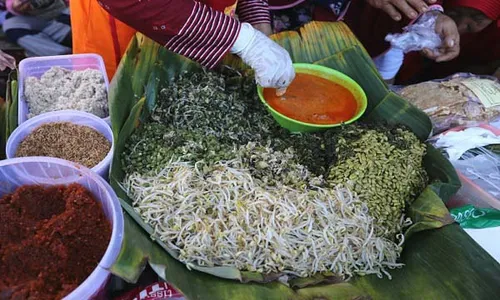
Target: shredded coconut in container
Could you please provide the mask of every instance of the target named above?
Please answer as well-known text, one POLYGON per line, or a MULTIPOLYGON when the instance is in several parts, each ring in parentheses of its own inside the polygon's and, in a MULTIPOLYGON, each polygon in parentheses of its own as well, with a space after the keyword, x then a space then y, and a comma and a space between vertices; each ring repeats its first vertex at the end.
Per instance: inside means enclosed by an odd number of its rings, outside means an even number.
POLYGON ((25 82, 25 96, 29 109, 28 119, 43 113, 60 110, 71 109, 87 112, 102 118, 108 116, 108 111, 107 92, 103 76, 99 70, 88 69, 80 71, 73 71, 59 67, 53 67, 42 75, 40 79, 33 77, 28 77, 25 82))

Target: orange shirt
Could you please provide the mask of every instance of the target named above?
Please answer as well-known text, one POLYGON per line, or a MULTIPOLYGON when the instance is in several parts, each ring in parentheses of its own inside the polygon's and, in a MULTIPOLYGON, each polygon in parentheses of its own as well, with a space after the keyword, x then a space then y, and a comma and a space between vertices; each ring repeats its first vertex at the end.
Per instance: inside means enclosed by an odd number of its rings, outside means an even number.
POLYGON ((125 52, 131 39, 136 32, 136 30, 115 19, 111 16, 100 6, 96 0, 70 0, 70 5, 71 23, 73 35, 73 54, 94 53, 101 55, 104 60, 108 77, 110 81, 115 73, 121 58, 125 52))

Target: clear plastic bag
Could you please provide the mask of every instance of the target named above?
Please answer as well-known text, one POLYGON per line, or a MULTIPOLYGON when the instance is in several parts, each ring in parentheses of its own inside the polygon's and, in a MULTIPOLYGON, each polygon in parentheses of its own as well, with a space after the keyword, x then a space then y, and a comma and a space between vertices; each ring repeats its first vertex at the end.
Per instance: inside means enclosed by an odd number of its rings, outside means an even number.
POLYGON ((500 157, 496 154, 483 147, 480 147, 473 151, 466 152, 462 157, 462 159, 452 162, 453 166, 465 176, 471 180, 483 190, 487 192, 500 201, 500 157))
POLYGON ((433 146, 443 151, 459 174, 460 179, 462 183, 462 187, 458 194, 465 197, 468 204, 474 204, 483 207, 482 203, 486 203, 486 206, 497 207, 500 205, 500 157, 499 153, 500 145, 500 130, 487 124, 482 124, 477 127, 462 128, 462 127, 453 129, 444 133, 433 137, 429 141, 433 146), (482 201, 476 201, 472 198, 482 199, 482 201))
POLYGON ((435 31, 435 27, 437 15, 433 13, 426 13, 419 18, 416 22, 406 27, 405 28, 403 33, 397 34, 388 34, 385 39, 387 42, 391 43, 392 47, 400 49, 405 53, 416 51, 420 51, 426 48, 435 51, 439 48, 442 43, 442 39, 435 31))
POLYGON ((482 103, 477 95, 464 84, 468 81, 478 79, 483 80, 487 80, 495 89, 500 90, 500 82, 495 77, 489 76, 481 76, 465 73, 458 73, 443 79, 430 81, 408 86, 392 86, 391 89, 405 99, 429 115, 433 124, 433 133, 438 134, 454 127, 463 126, 474 126, 480 123, 495 121, 500 115, 500 105, 487 108, 482 103))

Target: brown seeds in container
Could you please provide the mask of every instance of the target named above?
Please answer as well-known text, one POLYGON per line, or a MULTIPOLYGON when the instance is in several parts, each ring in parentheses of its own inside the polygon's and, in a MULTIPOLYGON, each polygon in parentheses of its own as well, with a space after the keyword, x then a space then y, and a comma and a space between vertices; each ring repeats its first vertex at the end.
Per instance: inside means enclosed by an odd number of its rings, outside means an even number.
POLYGON ((21 142, 16 152, 16 157, 37 156, 46 156, 60 158, 78 163, 89 168, 93 167, 103 160, 111 148, 111 143, 100 133, 91 127, 73 124, 68 122, 56 122, 44 124, 37 128, 21 142))

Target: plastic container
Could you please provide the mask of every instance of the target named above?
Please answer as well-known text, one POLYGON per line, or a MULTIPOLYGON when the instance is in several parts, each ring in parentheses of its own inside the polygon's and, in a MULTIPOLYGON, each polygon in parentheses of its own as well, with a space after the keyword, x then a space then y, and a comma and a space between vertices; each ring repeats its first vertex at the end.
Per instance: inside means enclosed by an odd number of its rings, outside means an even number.
POLYGON ((111 142, 111 149, 103 160, 91 169, 106 179, 108 178, 108 174, 114 151, 114 142, 112 130, 104 120, 89 113, 72 110, 62 110, 42 114, 28 120, 19 126, 9 137, 6 146, 6 155, 8 159, 15 158, 15 155, 20 143, 35 129, 43 124, 53 122, 70 122, 74 124, 88 126, 103 134, 106 139, 111 142))
POLYGON ((118 198, 112 189, 106 181, 94 172, 82 166, 61 159, 42 157, 26 157, 0 161, 0 196, 13 192, 18 186, 35 184, 47 186, 54 185, 66 185, 72 183, 76 183, 80 184, 91 191, 96 200, 102 204, 104 214, 112 225, 112 235, 106 251, 96 268, 80 286, 63 299, 69 300, 92 299, 90 298, 101 296, 106 292, 106 284, 110 277, 109 269, 116 260, 120 252, 124 233, 124 224, 123 213, 118 198))
MULTIPOLYGON (((35 77, 39 78, 52 67, 57 66, 70 70, 81 71, 79 70, 91 69, 100 70, 105 82, 106 89, 108 92, 109 83, 103 59, 100 55, 94 54, 77 54, 73 55, 49 56, 27 58, 22 60, 19 65, 19 87, 18 98, 19 102, 18 109, 18 126, 27 120, 28 120, 29 109, 24 94, 24 82, 27 77, 35 77)), ((103 118, 110 125, 110 118, 109 117, 103 118)))
POLYGON ((344 124, 348 124, 352 123, 361 117, 365 111, 367 106, 367 99, 366 95, 362 89, 354 80, 342 73, 332 69, 317 65, 309 64, 294 64, 295 72, 317 76, 326 79, 342 86, 349 90, 353 95, 357 103, 357 110, 354 116, 346 122, 333 124, 314 124, 302 122, 288 117, 280 113, 271 107, 264 98, 263 92, 263 88, 259 86, 258 91, 259 98, 273 117, 282 127, 287 129, 292 132, 312 132, 340 126, 344 124))
MULTIPOLYGON (((450 200, 446 203, 447 207, 452 208, 460 207, 466 205, 473 205, 477 207, 484 208, 491 208, 500 209, 500 200, 497 199, 492 195, 483 189, 466 176, 457 170, 457 173, 460 180, 462 186, 456 194, 452 196, 450 200)), ((490 131, 494 134, 498 136, 500 135, 500 129, 487 124, 480 124, 475 127, 480 127, 490 131)), ((447 131, 443 134, 454 131, 454 132, 463 130, 468 127, 462 126, 460 127, 456 127, 447 131)))

